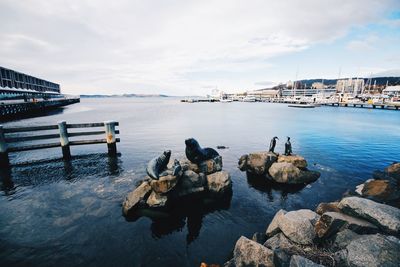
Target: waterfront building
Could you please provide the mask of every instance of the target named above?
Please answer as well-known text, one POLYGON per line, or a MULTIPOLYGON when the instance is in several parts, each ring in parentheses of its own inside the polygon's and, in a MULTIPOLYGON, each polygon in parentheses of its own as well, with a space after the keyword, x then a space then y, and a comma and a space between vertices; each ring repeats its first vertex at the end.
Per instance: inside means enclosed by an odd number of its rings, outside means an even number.
POLYGON ((0 100, 13 99, 40 98, 44 99, 61 97, 59 84, 42 79, 6 68, 0 66, 0 100))
POLYGON ((323 83, 321 82, 313 82, 311 88, 314 89, 324 89, 325 87, 323 83))
POLYGON ((382 92, 383 94, 387 96, 392 97, 400 98, 400 85, 395 85, 397 86, 387 86, 382 92))
POLYGON ((333 88, 325 88, 321 89, 311 88, 305 88, 291 89, 287 88, 282 90, 282 97, 286 98, 289 97, 312 97, 316 95, 321 96, 323 96, 327 98, 335 94, 337 89, 333 88))
POLYGON ((258 100, 262 101, 264 100, 268 100, 279 97, 280 96, 280 92, 278 89, 274 89, 266 88, 265 89, 261 89, 250 91, 247 92, 247 96, 252 97, 253 97, 258 100))

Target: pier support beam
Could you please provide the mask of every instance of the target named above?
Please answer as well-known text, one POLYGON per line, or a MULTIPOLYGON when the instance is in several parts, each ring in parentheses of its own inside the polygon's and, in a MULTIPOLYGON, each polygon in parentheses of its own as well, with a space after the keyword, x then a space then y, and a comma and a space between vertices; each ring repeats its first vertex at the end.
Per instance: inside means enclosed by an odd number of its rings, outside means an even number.
POLYGON ((63 158, 67 160, 69 160, 71 157, 69 141, 68 137, 67 126, 66 121, 60 121, 58 124, 58 126, 60 134, 60 141, 62 150, 63 158))
POLYGON ((0 167, 3 168, 9 168, 10 166, 8 153, 8 149, 7 144, 5 138, 3 127, 4 126, 0 125, 0 167))
POLYGON ((108 148, 108 152, 109 156, 116 156, 117 154, 116 141, 115 132, 115 128, 116 122, 114 121, 106 121, 105 123, 104 121, 106 135, 106 139, 108 148))

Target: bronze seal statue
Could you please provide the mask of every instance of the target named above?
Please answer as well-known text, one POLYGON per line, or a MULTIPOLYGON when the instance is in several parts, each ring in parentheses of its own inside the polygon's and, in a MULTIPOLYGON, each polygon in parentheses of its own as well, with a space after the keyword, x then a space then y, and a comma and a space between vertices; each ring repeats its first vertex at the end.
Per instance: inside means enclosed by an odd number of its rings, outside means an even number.
POLYGON ((187 159, 193 163, 198 164, 206 160, 215 158, 215 157, 219 156, 218 152, 212 148, 201 148, 198 142, 193 138, 190 138, 185 140, 186 147, 185 152, 187 159))
POLYGON ((149 161, 148 165, 146 170, 148 175, 152 178, 158 180, 161 173, 167 169, 167 166, 169 162, 171 154, 171 150, 166 150, 160 156, 156 157, 149 161))

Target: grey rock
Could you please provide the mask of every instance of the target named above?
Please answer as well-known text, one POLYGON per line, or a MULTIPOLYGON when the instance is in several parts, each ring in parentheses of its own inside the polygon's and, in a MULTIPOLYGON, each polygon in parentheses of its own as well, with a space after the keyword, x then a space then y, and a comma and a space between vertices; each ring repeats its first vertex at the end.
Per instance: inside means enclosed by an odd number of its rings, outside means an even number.
POLYGON ((242 171, 246 171, 247 169, 247 165, 248 155, 242 155, 239 160, 238 164, 238 168, 242 171))
POLYGON ((208 190, 213 193, 219 194, 223 194, 228 191, 232 189, 232 181, 231 181, 229 173, 225 171, 220 171, 207 175, 207 178, 206 176, 207 182, 208 190))
POLYGON ((278 222, 279 227, 286 237, 288 237, 292 241, 299 244, 307 245, 311 245, 316 236, 314 229, 314 225, 319 218, 319 215, 312 211, 303 209, 301 210, 287 212, 278 222))
POLYGON ((148 198, 146 203, 147 203, 148 206, 152 208, 159 208, 164 207, 167 205, 168 197, 164 195, 161 195, 153 191, 148 198))
POLYGON ((149 195, 151 191, 151 187, 149 182, 145 181, 144 181, 134 190, 128 194, 126 198, 123 203, 123 214, 126 215, 131 211, 133 211, 138 208, 141 203, 142 202, 146 200, 149 195))
POLYGON ((285 210, 281 209, 275 215, 268 227, 266 231, 266 235, 269 237, 273 236, 278 233, 280 232, 279 224, 278 223, 281 218, 287 213, 285 210))
POLYGON ((364 235, 357 239, 352 241, 346 248, 347 252, 343 255, 348 266, 376 267, 380 266, 391 267, 399 266, 400 260, 400 240, 395 237, 391 236, 386 236, 379 234, 373 235, 364 235))
POLYGON ((327 238, 331 236, 344 229, 349 229, 361 234, 368 233, 376 233, 378 229, 375 225, 367 221, 341 213, 337 212, 325 212, 319 219, 315 225, 315 232, 319 238, 327 238))
POLYGON ((308 259, 298 255, 293 255, 291 258, 289 267, 318 267, 325 266, 316 263, 308 259))
POLYGON ((378 203, 368 199, 357 197, 348 197, 342 199, 339 204, 339 207, 344 213, 362 218, 374 224, 380 228, 384 231, 388 233, 398 234, 400 230, 400 209, 391 206, 378 203))
POLYGON ((206 182, 206 178, 204 174, 198 174, 195 172, 190 170, 186 170, 181 177, 177 185, 173 191, 171 193, 173 197, 180 197, 185 196, 196 193, 203 192, 205 189, 206 182))
POLYGON ((276 249, 272 251, 274 252, 273 260, 275 267, 289 267, 291 258, 291 256, 286 250, 279 248, 276 249))
POLYGON ((274 251, 279 248, 284 249, 287 251, 293 250, 291 249, 297 245, 295 244, 290 240, 282 233, 279 233, 275 235, 267 240, 264 244, 264 246, 274 251))
POLYGON ((316 180, 320 177, 320 173, 315 171, 309 171, 301 170, 291 163, 285 162, 281 162, 279 163, 273 163, 269 169, 269 174, 275 182, 279 183, 292 184, 301 184, 314 182, 316 180))
POLYGON ((274 267, 273 258, 273 251, 260 244, 249 239, 243 236, 242 235, 236 243, 234 250, 234 261, 236 267, 249 266, 269 266, 274 267))
POLYGON ((235 262, 233 258, 232 259, 228 261, 225 263, 224 263, 223 267, 236 267, 235 264, 235 262))
POLYGON ((336 234, 333 238, 332 246, 336 249, 343 249, 352 241, 360 237, 358 234, 348 229, 344 229, 336 234))

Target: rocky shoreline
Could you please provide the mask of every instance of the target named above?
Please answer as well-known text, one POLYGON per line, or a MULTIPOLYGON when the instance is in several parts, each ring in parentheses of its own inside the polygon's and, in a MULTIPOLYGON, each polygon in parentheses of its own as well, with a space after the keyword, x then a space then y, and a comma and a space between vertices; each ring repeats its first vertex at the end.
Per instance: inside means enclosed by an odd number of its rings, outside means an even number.
MULTIPOLYGON (((399 207, 400 163, 394 163, 382 171, 373 172, 374 180, 369 180, 356 188, 354 194, 348 193, 341 199, 335 202, 319 204, 315 211, 304 209, 292 211, 279 210, 275 215, 264 233, 255 233, 251 239, 243 236, 238 239, 233 251, 233 258, 223 265, 227 267, 252 266, 360 266, 399 266, 400 260, 400 211, 399 207)), ((268 153, 259 153, 243 156, 239 162, 239 168, 252 172, 265 177, 273 164, 279 164, 279 159, 268 153), (272 158, 274 162, 269 164, 272 158)), ((290 164, 299 167, 299 162, 290 164)), ((285 157, 280 160, 285 162, 285 157)))

